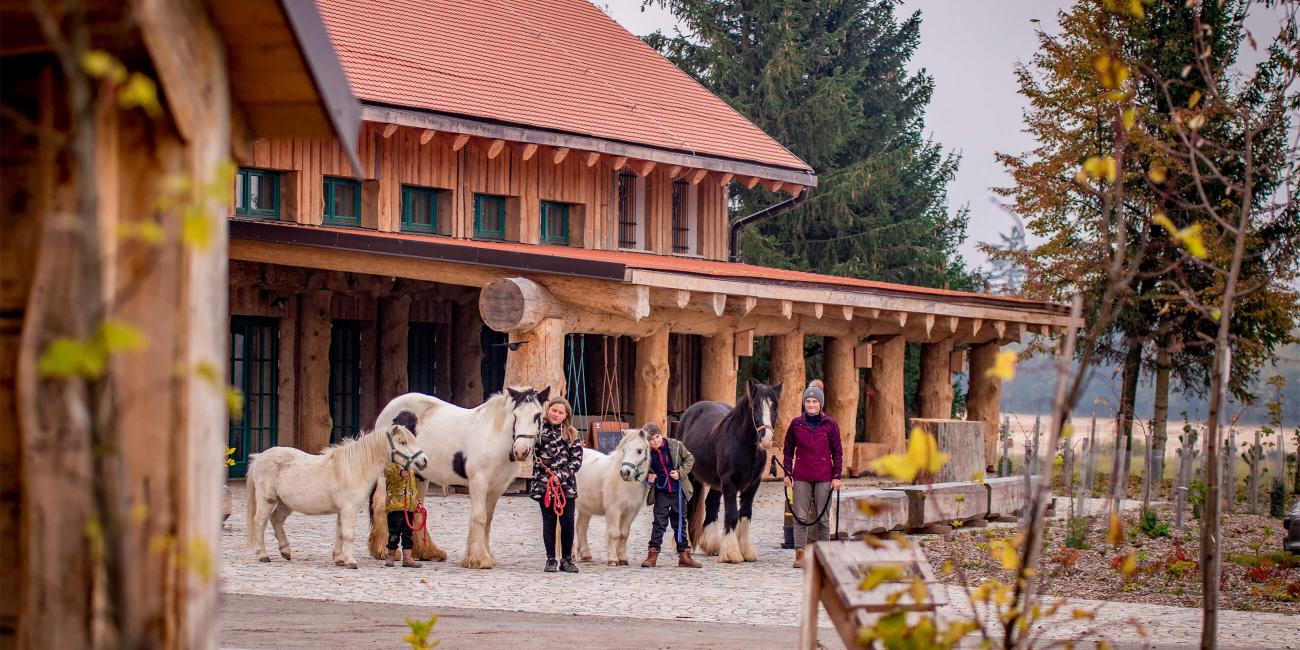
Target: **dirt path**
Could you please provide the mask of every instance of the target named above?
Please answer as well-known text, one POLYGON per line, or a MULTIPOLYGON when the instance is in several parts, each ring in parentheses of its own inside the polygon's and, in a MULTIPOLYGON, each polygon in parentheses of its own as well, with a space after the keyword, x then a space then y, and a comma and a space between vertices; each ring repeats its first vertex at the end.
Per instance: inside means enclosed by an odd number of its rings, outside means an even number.
MULTIPOLYGON (((334 649, 369 648, 400 648, 407 629, 402 622, 406 616, 426 618, 436 614, 440 618, 431 637, 441 641, 440 649, 544 648, 555 647, 650 649, 793 648, 798 642, 798 627, 732 624, 529 613, 484 609, 456 609, 356 602, 348 603, 222 593, 221 647, 229 649, 293 648, 334 649)), ((837 650, 844 647, 830 634, 822 634, 823 646, 837 650)))

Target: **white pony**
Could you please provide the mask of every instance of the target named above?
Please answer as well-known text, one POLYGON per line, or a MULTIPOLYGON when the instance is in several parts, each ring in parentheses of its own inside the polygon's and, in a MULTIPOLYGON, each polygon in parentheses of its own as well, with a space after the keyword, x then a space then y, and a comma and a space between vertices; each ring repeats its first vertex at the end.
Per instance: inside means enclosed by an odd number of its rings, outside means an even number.
MULTIPOLYGON (((465 555, 459 564, 466 568, 492 568, 494 562, 489 543, 491 524, 497 501, 514 478, 518 461, 527 459, 531 454, 541 427, 543 408, 551 393, 549 386, 541 391, 525 388, 508 388, 474 409, 465 409, 421 393, 409 393, 393 399, 378 416, 376 427, 400 424, 414 431, 419 445, 429 459, 428 468, 417 473, 422 502, 428 480, 443 486, 460 485, 468 487, 471 504, 470 526, 465 555)), ((384 494, 376 489, 371 501, 371 530, 369 546, 372 557, 381 558, 386 554, 387 526, 384 494)), ((446 554, 434 547, 425 555, 417 542, 416 555, 423 559, 446 560, 446 554)))
POLYGON ((353 548, 355 515, 365 502, 370 491, 390 462, 397 462, 419 471, 426 468, 427 462, 412 432, 405 427, 395 425, 381 431, 376 430, 326 449, 319 455, 310 454, 295 448, 279 446, 253 455, 248 467, 246 483, 248 541, 255 548, 259 561, 270 562, 265 545, 265 529, 268 519, 272 524, 282 557, 289 561, 291 554, 283 522, 294 511, 310 515, 337 514, 336 538, 332 553, 335 564, 357 569, 353 548))
POLYGON ((584 449, 582 466, 577 475, 578 507, 577 521, 578 555, 584 561, 591 561, 592 556, 587 537, 589 523, 593 516, 606 516, 607 541, 607 565, 612 566, 629 564, 626 554, 626 544, 632 524, 645 503, 648 486, 644 483, 649 467, 649 444, 645 431, 638 429, 628 429, 616 449, 609 456, 595 449, 584 449))

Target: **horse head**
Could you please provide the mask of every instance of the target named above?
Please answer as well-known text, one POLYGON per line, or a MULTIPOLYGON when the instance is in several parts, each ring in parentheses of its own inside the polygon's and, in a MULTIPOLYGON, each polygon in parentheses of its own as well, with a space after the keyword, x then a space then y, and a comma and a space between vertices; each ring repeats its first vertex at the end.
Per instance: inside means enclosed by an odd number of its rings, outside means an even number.
POLYGON ((540 391, 529 388, 507 388, 506 391, 510 401, 510 406, 513 417, 511 460, 525 460, 532 451, 541 429, 545 406, 550 397, 550 386, 540 391))
POLYGON ((415 435, 407 427, 400 424, 395 424, 388 430, 387 435, 390 451, 390 461, 408 468, 414 467, 417 472, 427 468, 428 460, 419 446, 415 435))
POLYGON ((770 447, 773 442, 774 423, 782 387, 781 383, 771 386, 758 382, 751 378, 748 382, 746 388, 746 400, 756 436, 758 445, 765 448, 770 447))
POLYGON ((616 450, 621 453, 622 463, 619 470, 620 478, 625 481, 640 481, 647 475, 649 463, 649 446, 648 437, 644 430, 640 429, 626 431, 616 450))

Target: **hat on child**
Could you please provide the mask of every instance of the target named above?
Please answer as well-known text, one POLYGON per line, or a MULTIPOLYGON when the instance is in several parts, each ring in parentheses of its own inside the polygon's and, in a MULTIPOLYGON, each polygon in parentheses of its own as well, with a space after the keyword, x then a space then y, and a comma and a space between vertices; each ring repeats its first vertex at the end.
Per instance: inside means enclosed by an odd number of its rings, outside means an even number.
POLYGON ((803 399, 805 400, 811 397, 817 400, 819 404, 824 408, 825 404, 824 390, 823 389, 824 384, 819 380, 814 379, 803 393, 803 399))
POLYGON ((658 424, 651 422, 645 424, 641 427, 642 431, 649 437, 653 437, 657 435, 661 435, 662 431, 658 424))

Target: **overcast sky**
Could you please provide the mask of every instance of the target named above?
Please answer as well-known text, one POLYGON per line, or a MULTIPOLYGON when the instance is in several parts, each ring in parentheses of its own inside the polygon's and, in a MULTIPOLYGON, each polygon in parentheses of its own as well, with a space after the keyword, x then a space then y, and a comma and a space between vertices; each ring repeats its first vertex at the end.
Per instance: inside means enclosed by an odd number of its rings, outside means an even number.
MULTIPOLYGON (((925 118, 927 135, 963 157, 956 179, 949 185, 949 209, 967 205, 971 212, 967 239, 960 251, 971 265, 985 265, 986 257, 974 249, 977 241, 997 242, 999 233, 1009 232, 1014 219, 997 201, 990 188, 1010 185, 1010 178, 994 160, 994 152, 1021 153, 1033 147, 1033 139, 1022 131, 1023 98, 1018 94, 1012 70, 1018 61, 1028 61, 1037 49, 1036 28, 1057 32, 1057 11, 1073 3, 1063 0, 905 0, 897 15, 905 16, 918 9, 922 12, 921 42, 910 64, 913 71, 924 68, 935 80, 935 91, 925 118)), ((670 13, 654 6, 643 11, 640 0, 594 0, 629 31, 641 37, 658 29, 670 34, 677 23, 670 13)), ((1276 29, 1276 16, 1270 25, 1266 17, 1249 22, 1261 42, 1276 29)), ((1242 58, 1257 59, 1246 52, 1242 58)))

